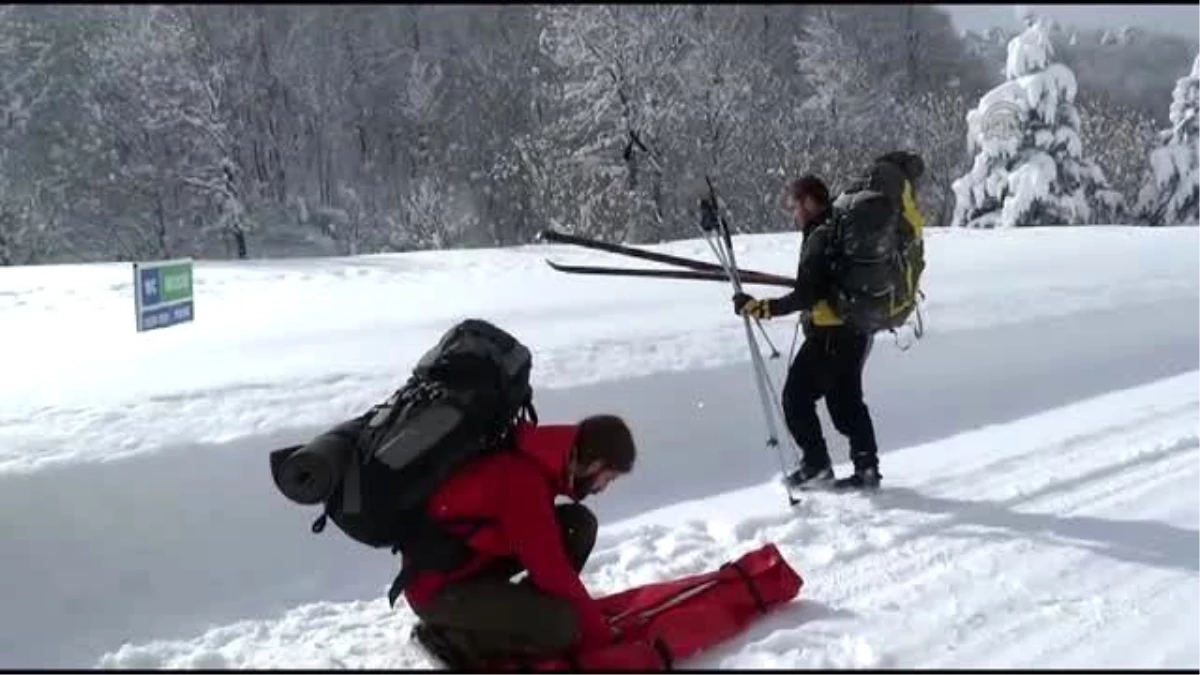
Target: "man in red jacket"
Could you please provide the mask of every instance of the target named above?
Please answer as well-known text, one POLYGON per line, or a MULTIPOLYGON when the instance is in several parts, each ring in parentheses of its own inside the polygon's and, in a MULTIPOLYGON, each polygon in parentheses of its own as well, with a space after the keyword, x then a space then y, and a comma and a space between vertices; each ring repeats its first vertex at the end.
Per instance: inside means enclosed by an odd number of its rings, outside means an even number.
POLYGON ((473 461, 446 480, 430 498, 428 514, 435 521, 463 536, 471 558, 454 571, 416 569, 405 586, 405 598, 422 623, 417 629, 417 638, 437 653, 452 651, 469 660, 456 667, 478 667, 491 658, 557 656, 572 650, 609 644, 614 637, 597 605, 578 576, 593 548, 598 525, 595 516, 580 501, 605 489, 612 480, 631 471, 637 451, 628 426, 618 417, 598 414, 575 425, 518 425, 514 452, 502 452, 473 461), (574 502, 555 506, 556 496, 569 496, 574 502), (528 578, 517 584, 511 578, 528 570, 528 578), (475 523, 458 528, 463 521, 475 523))

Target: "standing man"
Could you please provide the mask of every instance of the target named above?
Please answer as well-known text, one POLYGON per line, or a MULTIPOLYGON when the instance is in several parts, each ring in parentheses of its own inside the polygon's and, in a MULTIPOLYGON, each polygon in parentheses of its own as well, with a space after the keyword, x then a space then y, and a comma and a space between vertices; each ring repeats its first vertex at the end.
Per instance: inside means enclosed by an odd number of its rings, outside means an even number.
MULTIPOLYGON (((782 396, 786 424, 802 453, 801 467, 788 477, 788 482, 801 488, 822 485, 843 489, 873 489, 879 486, 878 448, 872 419, 864 399, 862 378, 864 366, 875 337, 845 324, 832 307, 833 281, 828 255, 834 230, 830 218, 832 207, 828 188, 819 177, 807 175, 792 182, 788 195, 792 212, 803 237, 795 288, 784 297, 759 300, 743 293, 733 296, 734 312, 761 319, 801 312, 805 339, 789 369, 782 396), (825 438, 816 411, 816 402, 823 397, 835 429, 848 439, 855 472, 849 477, 835 479, 825 438)), ((911 185, 923 172, 923 161, 915 154, 894 151, 875 160, 871 175, 885 177, 884 193, 891 197, 905 218, 920 218, 911 197, 911 185)))

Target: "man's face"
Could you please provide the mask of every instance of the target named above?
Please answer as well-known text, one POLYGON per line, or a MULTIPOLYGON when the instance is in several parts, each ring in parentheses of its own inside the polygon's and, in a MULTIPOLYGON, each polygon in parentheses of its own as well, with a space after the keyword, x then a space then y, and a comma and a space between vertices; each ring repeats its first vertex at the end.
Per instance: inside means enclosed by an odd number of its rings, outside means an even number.
POLYGON ((792 200, 792 211, 797 226, 802 227, 817 217, 820 211, 820 207, 815 199, 808 195, 803 195, 801 198, 792 200))
POLYGON ((620 477, 621 473, 607 467, 599 460, 595 460, 590 465, 572 473, 571 490, 576 500, 581 501, 589 495, 599 494, 605 490, 611 482, 620 477))

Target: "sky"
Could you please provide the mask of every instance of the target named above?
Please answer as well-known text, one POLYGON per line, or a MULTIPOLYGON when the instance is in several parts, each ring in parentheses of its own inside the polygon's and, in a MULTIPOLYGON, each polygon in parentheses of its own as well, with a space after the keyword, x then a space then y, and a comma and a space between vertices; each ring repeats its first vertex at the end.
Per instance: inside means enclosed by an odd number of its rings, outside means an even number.
MULTIPOLYGON (((1090 5, 1026 5, 1040 14, 1057 20, 1064 25, 1073 25, 1083 29, 1104 28, 1120 28, 1131 25, 1168 32, 1200 40, 1200 4, 1182 5, 1114 5, 1094 4, 1090 5)), ((1015 9, 1020 5, 1010 4, 965 5, 939 5, 948 12, 959 28, 979 31, 995 25, 1014 28, 1020 27, 1015 9)))

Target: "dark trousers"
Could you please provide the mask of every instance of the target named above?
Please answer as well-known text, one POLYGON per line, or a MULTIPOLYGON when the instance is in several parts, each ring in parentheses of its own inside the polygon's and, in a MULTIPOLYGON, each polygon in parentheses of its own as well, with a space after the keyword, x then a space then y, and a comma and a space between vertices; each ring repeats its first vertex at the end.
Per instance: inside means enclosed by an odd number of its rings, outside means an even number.
MULTIPOLYGON (((455 650, 473 660, 517 655, 533 657, 561 654, 577 641, 579 629, 574 610, 567 601, 545 595, 526 578, 519 583, 512 583, 512 578, 525 570, 516 558, 500 561, 471 578, 446 585, 427 605, 413 611, 429 626, 438 629, 455 650)), ((598 526, 595 516, 583 505, 572 503, 555 506, 556 513, 568 557, 576 571, 581 571, 594 547, 598 526)))
POLYGON ((833 425, 849 442, 851 459, 857 469, 878 468, 878 451, 872 419, 863 398, 862 373, 875 337, 844 327, 814 327, 806 331, 806 337, 789 369, 782 396, 786 425, 802 452, 804 465, 816 468, 828 467, 831 462, 816 410, 816 402, 823 397, 833 425))

